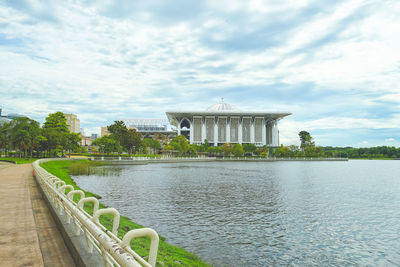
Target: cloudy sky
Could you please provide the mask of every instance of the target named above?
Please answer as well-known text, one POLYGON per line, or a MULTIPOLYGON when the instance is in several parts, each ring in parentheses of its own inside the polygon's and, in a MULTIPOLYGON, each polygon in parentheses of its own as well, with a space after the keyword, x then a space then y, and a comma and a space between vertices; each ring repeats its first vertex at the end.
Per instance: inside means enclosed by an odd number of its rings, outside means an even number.
POLYGON ((2 0, 0 6, 0 106, 4 114, 21 113, 42 123, 49 113, 58 111, 77 114, 86 133, 99 133, 99 127, 111 124, 115 119, 132 118, 165 118, 165 110, 203 110, 224 96, 225 101, 244 110, 287 111, 294 113, 280 122, 280 141, 285 145, 298 144, 298 131, 308 130, 319 145, 367 147, 378 145, 400 146, 400 0, 349 0, 339 1, 303 0, 290 1, 276 0, 213 0, 207 1, 191 0, 133 1, 129 0, 111 1, 68 1, 2 0))

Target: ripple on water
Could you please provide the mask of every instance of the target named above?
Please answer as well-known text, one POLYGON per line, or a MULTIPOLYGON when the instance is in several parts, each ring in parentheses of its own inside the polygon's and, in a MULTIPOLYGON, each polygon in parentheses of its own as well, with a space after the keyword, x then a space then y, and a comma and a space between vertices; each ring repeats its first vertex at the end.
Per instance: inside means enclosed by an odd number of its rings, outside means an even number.
POLYGON ((170 242, 195 253, 205 260, 218 266, 268 266, 272 265, 321 266, 398 265, 400 261, 400 181, 397 176, 400 161, 351 161, 347 162, 279 162, 275 163, 225 162, 192 163, 126 166, 121 167, 116 175, 102 176, 85 176, 73 177, 78 185, 85 189, 102 195, 104 204, 115 208, 138 223, 154 228, 170 242))

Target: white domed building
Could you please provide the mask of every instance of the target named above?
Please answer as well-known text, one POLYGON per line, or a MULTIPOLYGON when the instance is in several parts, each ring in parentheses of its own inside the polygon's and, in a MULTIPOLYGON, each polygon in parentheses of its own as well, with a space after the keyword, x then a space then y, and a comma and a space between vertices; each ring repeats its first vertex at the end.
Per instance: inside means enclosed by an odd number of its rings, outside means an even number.
POLYGON ((291 115, 291 113, 273 112, 243 111, 233 105, 226 103, 222 101, 211 106, 204 111, 167 111, 166 114, 171 125, 176 126, 179 135, 184 135, 191 144, 201 144, 206 140, 211 144, 217 146, 226 143, 237 143, 242 144, 251 143, 257 146, 262 146, 266 145, 272 147, 279 147, 279 138, 278 121, 286 116, 291 115))

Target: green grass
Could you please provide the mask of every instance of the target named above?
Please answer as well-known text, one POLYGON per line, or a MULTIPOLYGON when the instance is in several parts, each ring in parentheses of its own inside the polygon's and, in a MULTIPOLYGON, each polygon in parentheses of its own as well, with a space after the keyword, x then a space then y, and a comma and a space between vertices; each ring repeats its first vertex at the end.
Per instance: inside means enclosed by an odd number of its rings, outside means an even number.
POLYGON ((161 155, 145 154, 130 154, 132 155, 127 154, 109 153, 111 154, 103 153, 71 153, 67 155, 75 156, 79 156, 96 157, 102 157, 100 156, 109 157, 148 157, 152 158, 156 157, 158 157, 161 155))
MULTIPOLYGON (((174 246, 167 243, 164 238, 160 236, 160 240, 157 261, 157 266, 211 266, 204 262, 197 256, 179 247, 174 246)), ((91 192, 83 190, 76 185, 74 181, 70 176, 70 171, 69 167, 79 162, 84 163, 84 160, 63 160, 61 161, 52 161, 40 164, 41 166, 49 172, 63 180, 68 184, 73 186, 75 190, 80 190, 84 191, 86 197, 93 196, 99 198, 101 197, 91 192)), ((148 256, 148 253, 150 245, 150 238, 138 238, 131 242, 132 249, 141 256, 144 257, 148 256)), ((133 222, 128 218, 124 216, 121 216, 118 232, 118 236, 120 239, 129 231, 133 229, 143 228, 144 227, 133 222)), ((107 229, 111 230, 112 226, 113 216, 104 215, 100 217, 100 221, 107 229)), ((88 203, 83 207, 89 214, 93 213, 93 203, 88 203)), ((100 208, 107 207, 100 203, 100 208)))
POLYGON ((90 161, 88 160, 76 160, 72 162, 74 163, 68 165, 69 173, 73 175, 87 175, 95 173, 92 171, 97 170, 93 167, 101 166, 105 164, 101 162, 90 161))
POLYGON ((28 158, 24 159, 26 158, 9 157, 2 157, 1 156, 0 161, 11 161, 17 163, 15 164, 20 164, 31 163, 37 160, 37 158, 28 158))
POLYGON ((355 160, 394 160, 394 158, 387 158, 383 157, 381 158, 350 158, 348 159, 355 160))

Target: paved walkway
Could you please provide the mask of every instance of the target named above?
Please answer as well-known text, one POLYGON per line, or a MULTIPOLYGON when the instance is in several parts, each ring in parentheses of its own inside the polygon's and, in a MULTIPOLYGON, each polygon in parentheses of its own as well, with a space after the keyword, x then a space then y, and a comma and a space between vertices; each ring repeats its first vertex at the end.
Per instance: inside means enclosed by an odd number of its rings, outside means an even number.
POLYGON ((0 266, 75 266, 75 265, 69 253, 50 213, 36 182, 33 177, 31 164, 15 165, 10 165, 0 164, 0 266))

